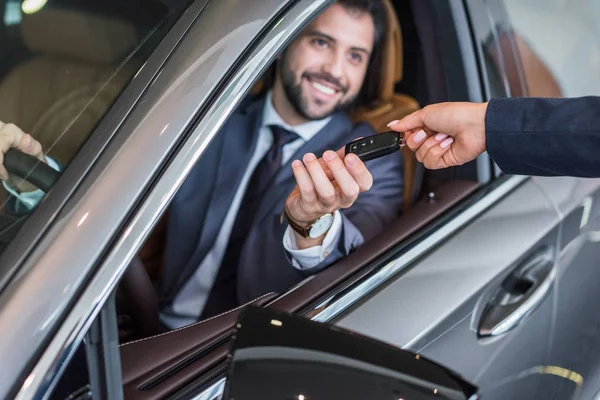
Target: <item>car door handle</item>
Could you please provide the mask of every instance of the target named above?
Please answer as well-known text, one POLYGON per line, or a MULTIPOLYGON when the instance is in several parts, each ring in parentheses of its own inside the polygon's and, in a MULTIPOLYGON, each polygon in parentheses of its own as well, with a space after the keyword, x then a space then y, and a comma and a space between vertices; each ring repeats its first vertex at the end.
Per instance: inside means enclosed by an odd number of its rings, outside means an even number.
POLYGON ((518 266, 501 284, 499 288, 485 307, 481 317, 477 335, 484 337, 497 336, 505 333, 519 325, 544 299, 552 286, 555 277, 554 260, 554 247, 544 246, 537 250, 522 262, 518 266))

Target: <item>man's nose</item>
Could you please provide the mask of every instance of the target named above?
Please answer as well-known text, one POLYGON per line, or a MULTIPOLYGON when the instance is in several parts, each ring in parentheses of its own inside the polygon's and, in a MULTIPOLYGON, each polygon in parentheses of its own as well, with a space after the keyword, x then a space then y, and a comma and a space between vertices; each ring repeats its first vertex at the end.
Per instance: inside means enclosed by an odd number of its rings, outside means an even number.
POLYGON ((334 52, 330 53, 330 56, 324 66, 325 71, 335 78, 341 81, 343 76, 344 66, 344 62, 345 62, 343 53, 338 51, 339 52, 334 52))

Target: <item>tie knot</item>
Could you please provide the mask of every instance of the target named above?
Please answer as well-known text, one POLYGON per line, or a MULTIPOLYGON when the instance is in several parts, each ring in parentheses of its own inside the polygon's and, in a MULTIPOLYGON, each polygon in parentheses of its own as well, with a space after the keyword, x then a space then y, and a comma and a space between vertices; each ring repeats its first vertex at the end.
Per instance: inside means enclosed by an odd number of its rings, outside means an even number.
POLYGON ((273 134, 274 146, 278 148, 283 146, 297 139, 298 135, 294 132, 277 125, 271 125, 270 128, 273 134))

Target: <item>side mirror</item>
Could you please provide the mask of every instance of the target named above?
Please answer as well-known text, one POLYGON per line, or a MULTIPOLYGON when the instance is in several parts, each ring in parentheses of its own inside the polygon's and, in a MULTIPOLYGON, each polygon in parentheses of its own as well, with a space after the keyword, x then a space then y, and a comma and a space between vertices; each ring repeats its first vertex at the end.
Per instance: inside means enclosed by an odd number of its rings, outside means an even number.
POLYGON ((355 399, 418 400, 422 399, 475 400, 477 389, 449 370, 420 356, 328 324, 317 323, 307 319, 267 308, 250 307, 243 312, 238 323, 231 352, 227 380, 222 400, 276 400, 355 399))

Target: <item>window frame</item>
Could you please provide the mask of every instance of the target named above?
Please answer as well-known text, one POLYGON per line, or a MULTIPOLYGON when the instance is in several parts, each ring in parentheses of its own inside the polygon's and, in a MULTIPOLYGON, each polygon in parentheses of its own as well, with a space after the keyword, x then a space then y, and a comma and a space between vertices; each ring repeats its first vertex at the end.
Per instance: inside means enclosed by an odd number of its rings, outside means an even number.
MULTIPOLYGON (((182 121, 184 128, 170 133, 177 145, 168 149, 174 152, 180 151, 177 155, 165 153, 160 167, 150 171, 154 176, 134 205, 128 208, 127 217, 121 220, 117 234, 100 254, 102 258, 78 273, 85 275, 86 279, 78 284, 81 290, 70 299, 70 308, 66 316, 52 312, 53 329, 44 331, 45 339, 38 345, 40 350, 26 362, 34 369, 20 374, 27 380, 27 385, 19 386, 19 379, 13 380, 12 392, 23 398, 33 398, 46 392, 60 365, 68 362, 105 302, 109 293, 114 289, 127 266, 162 213, 166 204, 223 122, 223 112, 227 113, 236 103, 232 100, 224 100, 232 97, 241 100, 240 91, 223 89, 220 82, 230 76, 209 77, 214 81, 213 86, 205 86, 197 95, 202 99, 184 99, 189 106, 193 106, 195 117, 182 121), (195 126, 201 117, 203 124, 195 126), (206 111, 207 103, 214 106, 206 111), (207 124, 207 113, 212 116, 207 124)), ((207 75, 201 68, 186 76, 187 68, 199 65, 185 46, 198 47, 203 31, 201 27, 228 8, 220 2, 213 2, 204 8, 208 0, 197 0, 192 15, 187 11, 184 23, 185 29, 180 29, 180 38, 172 38, 176 48, 165 48, 165 39, 161 45, 162 55, 169 54, 172 63, 158 66, 159 72, 144 96, 153 91, 154 96, 146 100, 145 109, 139 106, 140 102, 131 105, 134 117, 128 116, 132 124, 143 123, 147 114, 165 92, 169 93, 173 81, 203 78, 207 75), (186 60, 185 66, 174 60, 175 53, 186 60), (160 77, 162 84, 156 82, 160 77)), ((223 30, 214 34, 223 35, 223 41, 242 49, 235 51, 239 58, 225 60, 237 69, 243 66, 246 78, 240 83, 244 88, 242 92, 247 91, 268 65, 264 58, 274 58, 273 48, 279 49, 288 36, 278 34, 291 29, 300 29, 303 18, 288 20, 268 31, 256 25, 256 16, 248 15, 235 16, 242 20, 239 25, 256 31, 256 35, 263 38, 259 41, 254 40, 254 34, 242 43, 223 30), (251 62, 240 63, 240 59, 248 56, 245 43, 251 44, 257 49, 250 54, 251 62)), ((121 131, 128 126, 124 122, 106 150, 102 153, 81 186, 81 189, 96 188, 68 199, 69 217, 76 223, 78 219, 73 209, 85 209, 85 201, 89 200, 93 205, 92 192, 101 190, 96 181, 106 176, 106 169, 115 158, 127 159, 120 151, 134 133, 121 131)), ((303 0, 294 8, 297 14, 303 15, 315 13, 332 0, 303 0)), ((271 0, 271 7, 263 7, 262 12, 275 16, 294 1, 290 0, 271 0)), ((31 262, 31 269, 42 270, 50 260, 41 261, 47 256, 41 251, 51 247, 48 243, 45 249, 40 249, 39 259, 31 262)), ((212 42, 205 50, 216 51, 212 42)), ((206 69, 211 67, 210 60, 204 59, 206 69)), ((134 144, 128 143, 127 149, 135 148, 134 144)), ((81 152, 73 162, 82 159, 81 152)), ((198 48, 202 54, 207 54, 202 48, 198 48)), ((217 70, 222 70, 222 66, 216 65, 217 70)), ((69 225, 62 221, 62 228, 69 225)), ((108 115, 101 124, 107 123, 108 115)), ((54 248, 61 246, 51 243, 54 248)))

